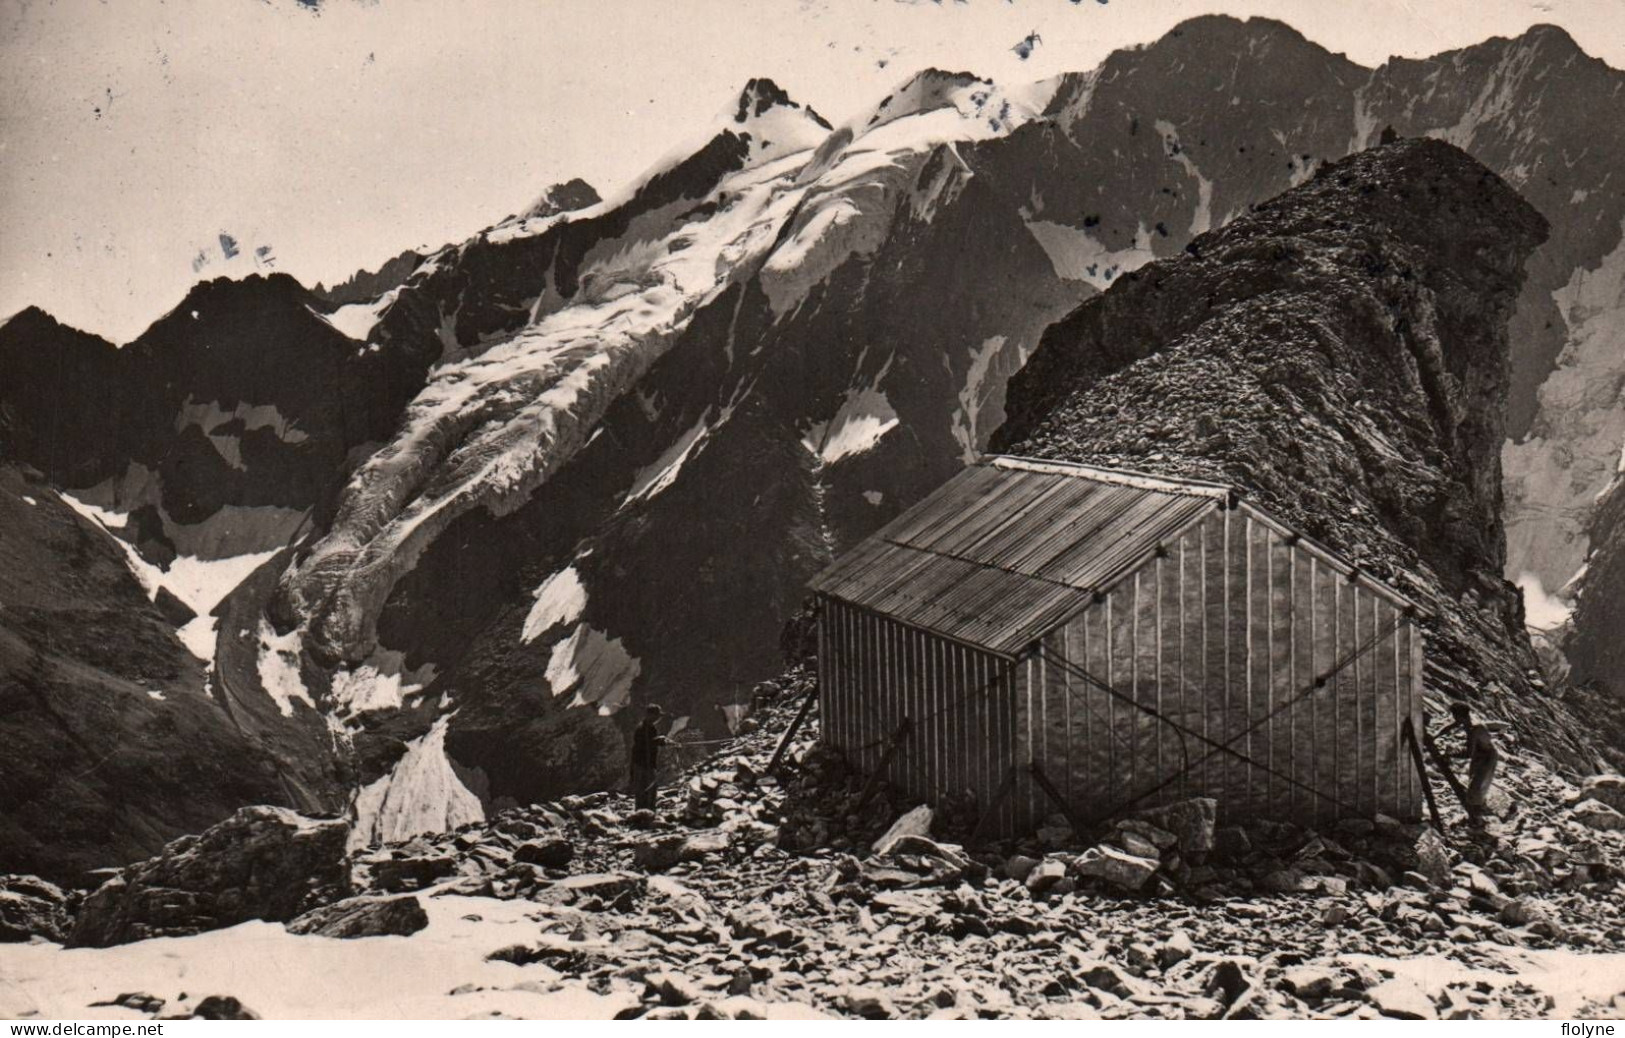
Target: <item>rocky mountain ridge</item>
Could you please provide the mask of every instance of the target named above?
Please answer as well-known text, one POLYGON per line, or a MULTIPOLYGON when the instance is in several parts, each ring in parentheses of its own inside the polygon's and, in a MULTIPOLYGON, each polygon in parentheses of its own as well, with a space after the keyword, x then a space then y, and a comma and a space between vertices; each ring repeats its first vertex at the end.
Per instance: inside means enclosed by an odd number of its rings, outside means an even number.
POLYGON ((1184 257, 1147 264, 1055 325, 1008 389, 1008 419, 993 444, 1008 453, 1220 480, 1243 488, 1273 513, 1427 608, 1427 688, 1515 720, 1516 737, 1544 739, 1550 752, 1591 757, 1582 726, 1531 684, 1539 669, 1525 632, 1522 599, 1504 578, 1505 540, 1501 523, 1501 407, 1510 380, 1508 321, 1523 280, 1525 260, 1549 233, 1544 219, 1505 184, 1464 153, 1442 142, 1423 140, 1382 145, 1318 170, 1310 180, 1191 243, 1184 257))

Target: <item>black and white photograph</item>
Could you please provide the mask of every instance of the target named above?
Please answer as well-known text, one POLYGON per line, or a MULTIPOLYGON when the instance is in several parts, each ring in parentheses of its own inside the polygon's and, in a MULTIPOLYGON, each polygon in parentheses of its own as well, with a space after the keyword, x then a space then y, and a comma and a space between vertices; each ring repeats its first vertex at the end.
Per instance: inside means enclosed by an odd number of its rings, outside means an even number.
POLYGON ((1607 1036, 1625 1000, 1625 2, 1585 0, 0 0, 0 1014, 10 1034, 144 1036, 188 1020, 397 1022, 486 1020, 1539 1021, 1546 1035, 1607 1036))

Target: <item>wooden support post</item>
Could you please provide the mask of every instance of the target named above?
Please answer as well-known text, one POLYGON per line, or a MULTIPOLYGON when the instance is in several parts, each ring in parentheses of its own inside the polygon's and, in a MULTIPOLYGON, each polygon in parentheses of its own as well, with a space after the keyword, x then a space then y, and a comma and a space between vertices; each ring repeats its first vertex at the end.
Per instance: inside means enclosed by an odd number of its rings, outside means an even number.
POLYGON ((983 811, 971 835, 969 842, 971 846, 977 846, 1003 802, 1008 796, 1015 779, 1016 769, 1013 764, 1007 770, 988 805, 983 811))
POLYGON ((782 737, 766 769, 766 774, 775 774, 787 752, 793 737, 810 712, 819 695, 819 686, 815 683, 808 691, 798 712, 782 737))
POLYGON ((1084 834, 1084 829, 1072 808, 1036 761, 1029 765, 1029 771, 1040 787, 1060 809, 1067 819, 1075 834, 1080 837, 1084 834))
POLYGON ((1442 837, 1445 831, 1426 769, 1424 756, 1411 718, 1407 716, 1402 726, 1402 739, 1407 744, 1418 775, 1433 826, 1442 837))
POLYGON ((899 748, 902 740, 912 728, 912 720, 905 716, 890 738, 888 745, 879 763, 866 784, 854 809, 855 814, 861 812, 876 791, 879 782, 886 772, 892 759, 899 748))

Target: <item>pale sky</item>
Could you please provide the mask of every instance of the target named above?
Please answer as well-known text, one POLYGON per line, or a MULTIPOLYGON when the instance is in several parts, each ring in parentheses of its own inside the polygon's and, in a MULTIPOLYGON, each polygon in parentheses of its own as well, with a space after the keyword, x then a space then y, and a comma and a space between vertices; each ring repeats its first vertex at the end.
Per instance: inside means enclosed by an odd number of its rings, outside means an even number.
POLYGON ((1012 84, 1093 67, 1114 48, 1153 40, 1184 18, 1214 11, 1280 18, 1321 44, 1370 66, 1393 54, 1419 57, 1549 22, 1561 25, 1591 54, 1625 67, 1625 3, 1613 0, 1080 0, 596 0, 0 0, 0 319, 32 302, 69 323, 123 342, 175 305, 198 277, 250 271, 257 246, 306 284, 337 280, 410 247, 457 241, 527 205, 545 186, 580 175, 606 195, 684 140, 700 138, 750 77, 767 76, 838 124, 924 66, 963 70, 1012 84), (217 241, 221 231, 236 237, 243 255, 225 265, 217 241), (1011 48, 1033 30, 1043 41, 1025 62, 1011 48))

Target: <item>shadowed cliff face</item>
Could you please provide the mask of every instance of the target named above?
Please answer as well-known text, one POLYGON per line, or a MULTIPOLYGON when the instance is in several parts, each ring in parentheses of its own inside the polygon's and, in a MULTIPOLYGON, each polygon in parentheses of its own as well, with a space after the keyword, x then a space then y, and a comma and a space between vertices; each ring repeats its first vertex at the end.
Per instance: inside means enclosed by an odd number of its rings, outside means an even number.
POLYGON ((66 883, 82 883, 88 870, 143 856, 175 835, 207 827, 242 803, 286 801, 276 762, 205 691, 204 665, 178 639, 175 629, 187 608, 172 598, 149 596, 126 564, 120 544, 97 524, 77 514, 38 473, 0 463, 0 783, 0 870, 38 873, 66 883))
MULTIPOLYGON (((1600 501, 1591 529, 1592 552, 1584 575, 1578 581, 1580 591, 1574 617, 1574 633, 1565 646, 1575 680, 1595 686, 1604 701, 1613 705, 1615 714, 1625 709, 1625 478, 1617 479, 1600 501)), ((1624 728, 1611 734, 1616 738, 1625 736, 1624 728)))
POLYGON ((1430 687, 1473 699, 1520 721, 1520 735, 1553 748, 1571 736, 1554 718, 1559 706, 1533 696, 1527 678, 1534 659, 1522 627, 1521 600, 1501 576, 1504 559, 1499 457, 1508 384, 1508 322, 1523 276, 1523 262, 1546 235, 1545 221, 1500 179, 1457 149, 1438 142, 1405 140, 1323 168, 1310 181, 1190 244, 1185 257, 1142 267, 1050 329, 1036 354, 1008 386, 1009 419, 994 444, 1013 453, 1219 479, 1239 485, 1272 511, 1436 611, 1428 645, 1430 687))

